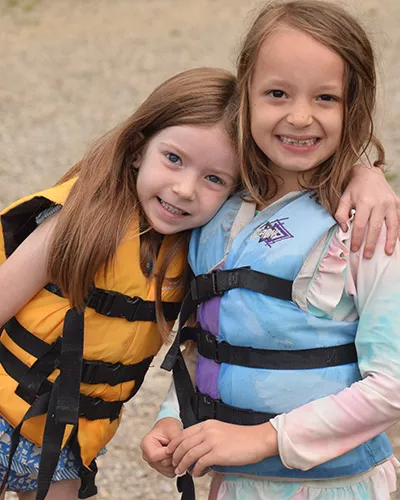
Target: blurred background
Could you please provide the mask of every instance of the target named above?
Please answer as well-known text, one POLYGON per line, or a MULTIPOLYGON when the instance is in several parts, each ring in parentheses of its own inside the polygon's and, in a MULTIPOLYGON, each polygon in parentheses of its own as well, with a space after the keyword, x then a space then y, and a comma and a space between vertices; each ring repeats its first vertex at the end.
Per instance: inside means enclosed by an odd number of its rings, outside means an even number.
MULTIPOLYGON (((233 70, 238 46, 241 38, 263 2, 235 0, 0 0, 0 209, 20 197, 52 185, 67 169, 81 158, 90 142, 128 116, 153 88, 170 76, 180 71, 196 66, 216 66, 233 70)), ((160 401, 168 385, 168 377, 158 369, 160 360, 156 360, 143 388, 126 409, 124 421, 106 456, 99 460, 99 500, 152 499, 163 500, 179 498, 175 490, 175 483, 153 473, 142 460, 138 444, 142 435, 151 427, 160 401)), ((400 0, 348 0, 342 3, 363 22, 375 45, 379 64, 380 83, 377 128, 387 152, 389 180, 399 189, 400 157, 400 0)), ((205 500, 207 479, 199 481, 198 499, 205 500)), ((396 442, 397 431, 391 436, 396 442)))

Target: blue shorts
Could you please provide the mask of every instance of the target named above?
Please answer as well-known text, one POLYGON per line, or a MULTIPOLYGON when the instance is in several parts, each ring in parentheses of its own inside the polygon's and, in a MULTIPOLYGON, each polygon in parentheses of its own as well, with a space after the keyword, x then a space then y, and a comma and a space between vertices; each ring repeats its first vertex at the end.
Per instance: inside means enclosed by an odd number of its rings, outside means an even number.
MULTIPOLYGON (((39 468, 41 448, 36 445, 27 439, 21 436, 13 461, 8 481, 7 491, 22 492, 34 491, 37 490, 37 479, 39 468)), ((75 479, 79 478, 80 463, 75 458, 68 445, 61 452, 60 458, 53 476, 53 482, 66 479, 75 479)), ((3 478, 8 467, 8 459, 10 448, 11 436, 13 431, 13 427, 0 417, 0 478, 3 478)))

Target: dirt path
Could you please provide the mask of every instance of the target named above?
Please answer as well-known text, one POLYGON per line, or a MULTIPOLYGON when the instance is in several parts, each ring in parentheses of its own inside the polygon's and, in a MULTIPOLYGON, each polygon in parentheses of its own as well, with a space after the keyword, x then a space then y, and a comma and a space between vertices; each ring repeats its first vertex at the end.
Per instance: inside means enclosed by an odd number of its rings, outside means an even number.
MULTIPOLYGON (((0 207, 24 195, 52 184, 70 165, 79 160, 89 141, 107 130, 129 114, 152 89, 167 77, 186 68, 204 65, 233 68, 235 48, 251 17, 247 13, 260 2, 232 0, 0 0, 0 184, 0 207)), ((155 474, 143 464, 138 447, 140 438, 152 424, 160 400, 168 383, 166 375, 160 371, 156 362, 142 390, 126 409, 124 423, 101 463, 99 499, 121 500, 125 499, 166 500, 178 497, 174 489, 174 483, 155 474)), ((349 0, 349 7, 361 16, 377 43, 384 89, 381 93, 381 107, 384 111, 380 127, 390 164, 396 163, 400 170, 400 30, 400 4, 398 0, 349 0)), ((206 499, 203 479, 200 483, 200 500, 206 499)))

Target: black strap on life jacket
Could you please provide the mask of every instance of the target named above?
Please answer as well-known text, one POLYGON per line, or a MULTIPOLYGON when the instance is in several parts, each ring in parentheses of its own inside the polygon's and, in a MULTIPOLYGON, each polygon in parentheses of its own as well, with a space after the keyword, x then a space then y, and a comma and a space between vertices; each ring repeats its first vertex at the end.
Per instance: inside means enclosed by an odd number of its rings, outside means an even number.
MULTIPOLYGON (((15 445, 10 452, 8 469, 5 478, 8 476, 14 454, 17 447, 22 423, 32 417, 47 412, 38 477, 38 488, 35 500, 44 500, 48 492, 56 466, 58 462, 65 429, 67 424, 72 424, 76 430, 79 414, 80 384, 82 364, 83 340, 83 313, 72 309, 67 312, 64 322, 60 367, 60 374, 53 385, 51 391, 39 396, 37 400, 46 396, 47 406, 38 405, 35 400, 19 425, 14 429, 13 436, 15 445), (61 394, 61 387, 65 394, 61 394)), ((3 481, 3 487, 7 484, 3 481)))
MULTIPOLYGON (((25 329, 14 316, 5 326, 7 334, 15 343, 29 353, 38 359, 27 375, 27 379, 21 380, 16 392, 22 398, 27 402, 31 403, 37 392, 37 385, 44 381, 44 377, 36 378, 37 381, 36 386, 33 381, 37 370, 47 378, 54 370, 59 367, 62 341, 61 337, 56 340, 53 344, 48 344, 25 329)), ((125 365, 121 363, 111 363, 100 361, 93 361, 83 360, 82 365, 82 373, 81 382, 92 384, 106 383, 109 385, 114 386, 120 383, 135 380, 136 384, 141 385, 149 367, 153 359, 153 355, 135 364, 125 365)))
MULTIPOLYGON (((156 322, 156 305, 154 301, 150 301, 144 300, 139 297, 132 297, 113 291, 101 289, 93 286, 90 291, 86 302, 86 306, 94 309, 97 313, 105 316, 123 318, 130 322, 137 321, 147 321, 156 322)), ((181 306, 181 302, 161 302, 163 313, 167 321, 171 321, 177 318, 181 306)), ((44 288, 48 291, 61 297, 64 297, 59 287, 53 283, 49 283, 44 288)))
MULTIPOLYGON (((344 345, 300 350, 268 350, 232 345, 226 342, 219 342, 215 336, 199 327, 183 327, 200 302, 219 296, 234 288, 244 288, 283 300, 291 300, 292 282, 245 268, 231 270, 215 271, 208 274, 198 276, 192 281, 191 288, 182 305, 178 333, 161 366, 168 371, 173 369, 173 377, 180 408, 180 414, 184 427, 209 419, 214 419, 239 425, 255 425, 267 422, 276 415, 233 407, 203 394, 196 393, 179 347, 181 343, 187 340, 195 341, 200 355, 219 363, 225 363, 256 368, 278 370, 295 370, 319 368, 353 363, 357 361, 357 355, 354 343, 344 345)), ((193 480, 187 473, 183 478, 178 478, 178 491, 183 491, 182 500, 194 500, 193 480)))
MULTIPOLYGON (((59 459, 64 432, 67 424, 72 424, 74 428, 73 434, 77 432, 78 418, 84 416, 91 419, 106 418, 114 419, 118 417, 123 401, 107 402, 100 399, 90 398, 80 394, 80 385, 82 377, 82 363, 84 320, 84 313, 73 309, 68 311, 65 317, 59 362, 60 374, 53 385, 46 379, 54 367, 54 357, 52 365, 45 357, 51 358, 55 349, 56 343, 49 347, 43 357, 45 361, 41 367, 39 360, 30 368, 25 365, 1 344, 0 349, 1 362, 4 368, 10 376, 19 381, 31 382, 32 386, 26 385, 25 390, 29 395, 30 387, 36 386, 37 392, 30 408, 19 425, 14 429, 13 438, 16 444, 11 450, 9 461, 10 468, 19 438, 22 423, 28 419, 39 414, 47 413, 38 480, 37 500, 44 499, 49 489, 56 465, 59 459), (32 379, 28 374, 33 373, 32 379), (47 405, 42 402, 47 401, 47 405)), ((139 389, 135 386, 135 392, 139 389)), ((9 470, 6 475, 8 479, 9 470)))
MULTIPOLYGON (((79 416, 87 418, 89 420, 106 419, 115 420, 119 416, 122 405, 134 396, 131 395, 127 400, 108 402, 100 398, 94 398, 80 394, 79 409, 79 416)), ((7 374, 15 380, 20 381, 23 376, 29 371, 29 367, 23 363, 3 345, 0 343, 0 361, 7 374)), ((38 397, 44 394, 50 394, 54 385, 46 379, 42 383, 35 399, 32 404, 36 401, 38 397)), ((135 394, 136 388, 135 384, 133 395, 135 394)))
MULTIPOLYGON (((244 288, 285 300, 291 300, 292 282, 287 280, 252 270, 248 267, 229 270, 217 270, 210 273, 197 276, 192 280, 190 289, 182 304, 177 335, 166 356, 161 366, 168 371, 173 370, 173 377, 180 409, 180 416, 185 428, 198 423, 198 411, 201 406, 201 401, 195 391, 180 349, 182 329, 199 304, 214 297, 219 296, 228 291, 237 288, 244 288)), ((178 491, 182 492, 181 500, 194 500, 195 496, 193 483, 191 475, 187 474, 177 479, 178 491)), ((223 407, 214 406, 221 403, 215 400, 212 412, 224 411, 223 407)))
POLYGON ((253 368, 276 370, 302 370, 343 365, 357 362, 357 353, 354 343, 326 347, 296 350, 275 350, 238 346, 232 345, 225 341, 219 342, 214 335, 200 327, 183 327, 181 334, 181 342, 191 340, 196 343, 199 354, 218 363, 224 363, 253 368))

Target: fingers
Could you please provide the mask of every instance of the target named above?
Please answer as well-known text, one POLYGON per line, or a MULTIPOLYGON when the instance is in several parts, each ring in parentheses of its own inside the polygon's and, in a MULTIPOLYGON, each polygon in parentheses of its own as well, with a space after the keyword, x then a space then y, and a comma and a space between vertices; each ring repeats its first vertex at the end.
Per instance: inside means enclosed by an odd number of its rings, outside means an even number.
POLYGON ((182 474, 190 468, 195 463, 192 473, 194 477, 200 476, 200 475, 204 468, 205 468, 212 464, 207 462, 210 458, 210 453, 211 449, 210 445, 206 442, 201 442, 195 446, 191 446, 183 452, 180 446, 174 454, 173 463, 176 463, 175 473, 178 475, 182 474), (176 452, 182 452, 181 457, 179 460, 175 458, 176 452))
POLYGON ((400 232, 400 212, 398 206, 394 207, 390 207, 387 211, 385 218, 387 229, 386 241, 385 246, 385 251, 387 255, 392 255, 398 238, 400 237, 399 230, 400 232))
POLYGON ((156 470, 160 473, 167 477, 171 478, 175 476, 175 468, 172 463, 172 456, 166 452, 166 447, 156 448, 153 446, 148 446, 145 444, 142 448, 142 456, 143 460, 147 462, 149 466, 156 470))
POLYGON ((373 256, 379 236, 381 232, 384 221, 384 210, 377 208, 372 211, 369 221, 365 245, 363 255, 365 258, 369 259, 373 256))
POLYGON ((347 230, 347 222, 350 216, 352 208, 353 208, 349 199, 345 193, 340 200, 339 203, 337 210, 334 215, 334 216, 336 220, 340 225, 342 230, 346 232, 347 230))
POLYGON ((150 466, 153 462, 155 463, 160 462, 166 459, 171 458, 171 455, 166 452, 166 447, 155 448, 154 446, 143 446, 142 449, 142 457, 150 466))
POLYGON ((361 246, 364 236, 367 224, 370 214, 369 210, 366 210, 364 206, 364 209, 357 210, 354 218, 353 225, 351 243, 351 251, 355 252, 359 250, 361 246))

